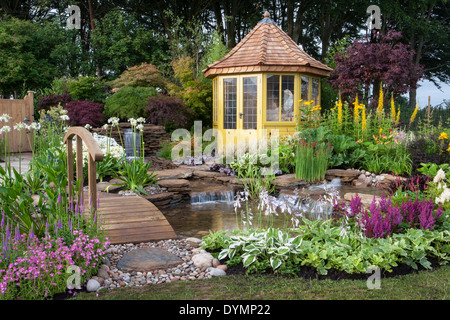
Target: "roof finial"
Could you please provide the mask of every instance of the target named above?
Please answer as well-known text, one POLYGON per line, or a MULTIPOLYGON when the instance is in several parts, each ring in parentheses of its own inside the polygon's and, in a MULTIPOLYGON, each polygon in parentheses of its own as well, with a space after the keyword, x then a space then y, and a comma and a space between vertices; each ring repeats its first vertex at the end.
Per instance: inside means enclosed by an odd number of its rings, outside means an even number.
POLYGON ((264 14, 264 18, 268 19, 269 17, 270 19, 270 14, 267 10, 264 14))

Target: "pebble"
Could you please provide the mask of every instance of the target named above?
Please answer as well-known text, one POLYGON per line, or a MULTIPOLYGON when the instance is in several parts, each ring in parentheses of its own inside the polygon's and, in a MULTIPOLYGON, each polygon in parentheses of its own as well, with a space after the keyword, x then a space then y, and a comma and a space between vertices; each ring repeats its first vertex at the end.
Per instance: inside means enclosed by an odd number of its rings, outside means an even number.
MULTIPOLYGON (((208 253, 196 245, 192 239, 187 242, 185 238, 177 240, 164 240, 156 242, 152 242, 135 244, 129 243, 125 244, 111 245, 106 251, 106 259, 108 262, 108 266, 102 266, 98 269, 102 271, 93 278, 101 281, 94 281, 99 284, 99 288, 113 289, 128 286, 138 286, 154 284, 168 283, 176 281, 191 281, 225 275, 226 266, 221 264, 216 258, 214 261, 214 267, 204 266, 196 266, 192 260, 192 257, 198 254, 203 254, 208 253), (184 262, 174 267, 164 270, 142 271, 126 272, 118 269, 117 264, 121 257, 126 253, 132 250, 147 247, 159 247, 167 249, 170 252, 179 256, 184 262)), ((92 288, 95 283, 91 282, 92 288)))

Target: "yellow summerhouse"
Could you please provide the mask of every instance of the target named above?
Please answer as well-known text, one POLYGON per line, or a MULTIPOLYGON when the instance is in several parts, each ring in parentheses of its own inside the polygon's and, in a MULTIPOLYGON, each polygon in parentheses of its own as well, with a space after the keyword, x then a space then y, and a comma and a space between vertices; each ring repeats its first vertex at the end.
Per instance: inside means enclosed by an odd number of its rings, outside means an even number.
POLYGON ((232 136, 235 142, 244 138, 257 135, 260 129, 267 129, 268 133, 272 129, 278 129, 280 136, 295 133, 300 99, 307 101, 313 100, 315 105, 320 104, 320 79, 329 76, 332 69, 308 55, 271 19, 267 11, 263 19, 253 28, 249 34, 226 55, 221 59, 211 64, 203 71, 204 76, 213 80, 213 128, 220 130, 225 144, 232 136))

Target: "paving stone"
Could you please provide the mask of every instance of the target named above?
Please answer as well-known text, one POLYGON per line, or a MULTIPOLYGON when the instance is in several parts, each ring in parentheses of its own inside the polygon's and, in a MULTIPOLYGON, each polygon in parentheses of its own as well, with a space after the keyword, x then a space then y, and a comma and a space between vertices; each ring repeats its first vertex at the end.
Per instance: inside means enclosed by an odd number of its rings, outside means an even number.
POLYGON ((120 259, 117 265, 117 268, 127 272, 134 271, 146 272, 155 270, 160 269, 164 269, 168 268, 175 267, 184 261, 176 255, 171 253, 167 250, 163 248, 138 248, 127 253, 120 259))

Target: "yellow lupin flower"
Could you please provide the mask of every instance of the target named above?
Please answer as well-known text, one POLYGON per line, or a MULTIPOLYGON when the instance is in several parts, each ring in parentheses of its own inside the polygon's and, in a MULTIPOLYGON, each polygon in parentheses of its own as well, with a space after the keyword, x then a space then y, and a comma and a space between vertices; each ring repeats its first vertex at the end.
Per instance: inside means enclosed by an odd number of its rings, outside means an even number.
POLYGON ((447 150, 446 151, 450 152, 450 144, 449 142, 449 146, 447 150))
POLYGON ((397 115, 395 123, 395 125, 398 125, 399 124, 400 116, 400 110, 399 108, 397 115))
POLYGON ((396 118, 395 104, 394 101, 393 92, 391 95, 391 122, 394 123, 396 118))
POLYGON ((339 99, 337 104, 338 110, 338 121, 339 125, 342 125, 342 102, 340 92, 339 95, 339 99))
POLYGON ((366 130, 366 114, 365 109, 364 107, 360 108, 362 109, 362 131, 365 132, 366 130))
POLYGON ((439 137, 439 141, 440 140, 448 139, 448 136, 446 132, 442 132, 439 137))
POLYGON ((358 112, 359 108, 358 97, 356 94, 355 102, 353 103, 354 105, 354 120, 357 124, 359 121, 359 110, 358 112))
POLYGON ((382 87, 382 83, 380 84, 379 97, 377 113, 379 119, 381 119, 381 118, 383 114, 384 107, 383 102, 384 104, 383 100, 384 100, 382 87))
POLYGON ((418 103, 412 114, 410 120, 410 124, 412 124, 415 119, 416 116, 419 108, 418 103))

